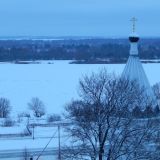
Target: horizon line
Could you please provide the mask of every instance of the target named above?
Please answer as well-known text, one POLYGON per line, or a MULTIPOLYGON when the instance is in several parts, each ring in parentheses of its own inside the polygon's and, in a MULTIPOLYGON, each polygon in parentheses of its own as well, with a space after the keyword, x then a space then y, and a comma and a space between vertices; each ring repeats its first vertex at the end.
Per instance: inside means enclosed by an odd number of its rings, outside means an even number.
MULTIPOLYGON (((124 36, 33 36, 35 35, 31 36, 25 36, 21 35, 23 36, 0 36, 0 40, 17 40, 15 39, 20 40, 75 40, 78 39, 76 40, 80 39, 78 40, 93 39, 128 39, 129 35, 128 37, 124 36)), ((160 37, 160 36, 142 36, 139 38, 144 39, 159 39, 160 37)))

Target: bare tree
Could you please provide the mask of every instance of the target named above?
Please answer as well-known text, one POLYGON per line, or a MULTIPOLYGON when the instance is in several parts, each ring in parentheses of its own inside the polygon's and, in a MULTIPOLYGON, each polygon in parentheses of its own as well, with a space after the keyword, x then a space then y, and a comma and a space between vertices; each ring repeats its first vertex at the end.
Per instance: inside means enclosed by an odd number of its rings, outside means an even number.
POLYGON ((10 101, 8 99, 4 98, 0 98, 0 118, 7 118, 9 116, 11 109, 10 101))
POLYGON ((146 120, 141 123, 135 118, 131 112, 137 105, 140 109, 144 109, 145 106, 152 105, 148 98, 145 94, 143 89, 139 87, 136 81, 131 81, 124 79, 118 78, 113 75, 109 74, 104 70, 97 74, 93 73, 90 77, 86 76, 80 81, 80 90, 79 88, 80 99, 76 101, 72 101, 69 105, 66 106, 66 118, 70 119, 73 125, 67 128, 67 130, 73 138, 72 144, 73 146, 68 149, 64 149, 64 158, 81 159, 101 160, 104 158, 107 160, 116 160, 121 159, 126 160, 135 159, 139 156, 138 151, 144 149, 143 143, 146 137, 149 133, 150 129, 152 125, 146 120), (66 156, 66 154, 70 154, 70 156, 66 156))
POLYGON ((153 85, 153 89, 154 93, 158 100, 159 98, 160 100, 160 83, 155 83, 157 84, 153 85))
POLYGON ((152 89, 153 87, 153 91, 158 101, 158 105, 160 106, 160 83, 155 83, 157 84, 153 85, 152 89))
POLYGON ((35 117, 43 117, 41 116, 45 115, 45 105, 44 104, 39 98, 35 97, 30 100, 32 101, 28 103, 29 109, 33 111, 35 117))

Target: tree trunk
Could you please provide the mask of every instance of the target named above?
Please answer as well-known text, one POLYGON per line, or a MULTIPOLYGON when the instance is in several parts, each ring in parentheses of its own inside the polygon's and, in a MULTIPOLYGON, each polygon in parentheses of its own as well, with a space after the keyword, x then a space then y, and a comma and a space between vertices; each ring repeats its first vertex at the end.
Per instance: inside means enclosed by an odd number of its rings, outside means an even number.
POLYGON ((103 160, 104 149, 101 147, 99 151, 99 160, 103 160))
POLYGON ((100 152, 99 156, 99 160, 103 160, 103 156, 100 152))
POLYGON ((108 152, 107 160, 110 160, 111 150, 110 148, 108 152))

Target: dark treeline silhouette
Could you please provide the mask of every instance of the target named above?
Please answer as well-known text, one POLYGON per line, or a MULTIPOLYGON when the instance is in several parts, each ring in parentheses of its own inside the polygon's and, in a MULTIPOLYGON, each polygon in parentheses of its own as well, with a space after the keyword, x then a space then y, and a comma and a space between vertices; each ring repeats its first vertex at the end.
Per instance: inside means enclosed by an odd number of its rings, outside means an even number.
MULTIPOLYGON (((128 57, 129 53, 129 43, 128 39, 72 39, 60 40, 55 40, 0 40, 0 61, 7 61, 30 60, 53 60, 51 59, 60 60, 76 60, 80 61, 83 60, 86 62, 98 62, 106 60, 105 62, 112 63, 121 63, 125 62, 128 57)), ((141 39, 139 46, 140 58, 145 59, 156 59, 160 58, 160 39, 159 38, 155 39, 141 39)))

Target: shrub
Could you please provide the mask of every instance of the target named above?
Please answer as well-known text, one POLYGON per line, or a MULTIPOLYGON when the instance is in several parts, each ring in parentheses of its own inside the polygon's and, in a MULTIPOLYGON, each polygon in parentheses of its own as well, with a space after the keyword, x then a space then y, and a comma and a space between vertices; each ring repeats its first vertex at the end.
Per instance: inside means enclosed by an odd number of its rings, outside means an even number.
POLYGON ((51 122, 60 121, 61 120, 61 116, 57 114, 51 114, 53 115, 49 115, 47 119, 47 122, 51 122))
POLYGON ((43 117, 41 116, 45 115, 45 106, 43 102, 37 97, 33 97, 29 103, 28 102, 29 109, 33 111, 35 117, 43 117))
POLYGON ((3 125, 5 127, 10 127, 14 125, 14 121, 13 121, 9 118, 5 118, 3 125))

